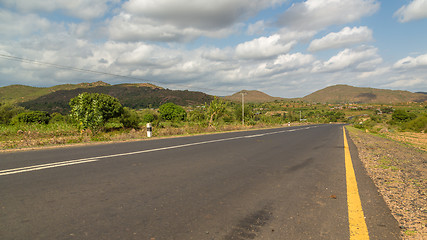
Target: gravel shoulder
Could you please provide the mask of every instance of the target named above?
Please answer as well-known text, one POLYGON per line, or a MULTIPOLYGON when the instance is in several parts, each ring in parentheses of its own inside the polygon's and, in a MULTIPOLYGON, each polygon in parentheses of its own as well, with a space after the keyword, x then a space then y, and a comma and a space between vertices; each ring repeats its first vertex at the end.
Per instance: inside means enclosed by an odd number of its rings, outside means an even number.
POLYGON ((359 157, 363 163, 369 175, 374 182, 390 209, 393 215, 400 225, 402 239, 427 239, 427 152, 421 148, 408 145, 395 140, 384 138, 380 136, 371 134, 352 127, 347 127, 351 138, 358 149, 359 157))

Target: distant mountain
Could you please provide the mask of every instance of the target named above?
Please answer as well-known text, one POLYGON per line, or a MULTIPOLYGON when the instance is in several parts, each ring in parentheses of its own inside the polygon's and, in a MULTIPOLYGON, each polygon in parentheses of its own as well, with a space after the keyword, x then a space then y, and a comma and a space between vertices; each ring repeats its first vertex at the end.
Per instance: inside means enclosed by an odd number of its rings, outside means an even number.
POLYGON ((19 105, 31 110, 37 110, 51 112, 68 113, 70 109, 69 104, 70 99, 83 92, 108 94, 109 95, 115 97, 121 102, 123 106, 129 107, 135 109, 158 107, 162 104, 167 102, 171 102, 182 106, 203 104, 212 101, 213 97, 204 93, 185 90, 186 91, 164 89, 151 84, 121 84, 117 85, 113 85, 99 86, 87 88, 79 88, 67 90, 58 90, 29 101, 19 103, 19 105))
POLYGON ((103 81, 97 81, 99 82, 88 83, 70 84, 58 85, 51 87, 47 88, 26 86, 24 85, 12 85, 4 87, 0 87, 0 102, 19 103, 29 101, 50 93, 62 90, 71 90, 79 88, 88 88, 102 86, 111 86, 103 81))
POLYGON ((267 94, 260 91, 253 90, 247 91, 249 90, 242 90, 230 96, 228 96, 222 97, 226 100, 232 101, 235 102, 241 102, 242 100, 242 94, 240 93, 244 92, 245 94, 244 98, 245 102, 252 103, 257 103, 272 102, 276 100, 281 100, 284 98, 277 97, 273 97, 267 94))
POLYGON ((426 94, 427 96, 427 92, 415 92, 421 94, 426 94))
POLYGON ((393 90, 389 90, 370 88, 364 88, 356 87, 345 85, 336 85, 334 86, 330 86, 303 97, 302 100, 311 102, 328 103, 382 103, 387 104, 392 103, 415 102, 422 102, 427 101, 427 95, 422 94, 418 93, 414 93, 407 91, 393 90))

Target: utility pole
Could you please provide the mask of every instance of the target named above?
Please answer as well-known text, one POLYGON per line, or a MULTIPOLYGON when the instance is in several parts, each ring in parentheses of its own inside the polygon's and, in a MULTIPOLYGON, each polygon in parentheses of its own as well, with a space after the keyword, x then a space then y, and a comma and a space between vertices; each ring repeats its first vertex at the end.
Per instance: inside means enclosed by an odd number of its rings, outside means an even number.
POLYGON ((246 95, 246 92, 243 91, 241 92, 242 96, 242 125, 244 126, 245 125, 244 120, 244 95, 246 95))
POLYGON ((301 110, 300 112, 300 123, 301 121, 301 110))

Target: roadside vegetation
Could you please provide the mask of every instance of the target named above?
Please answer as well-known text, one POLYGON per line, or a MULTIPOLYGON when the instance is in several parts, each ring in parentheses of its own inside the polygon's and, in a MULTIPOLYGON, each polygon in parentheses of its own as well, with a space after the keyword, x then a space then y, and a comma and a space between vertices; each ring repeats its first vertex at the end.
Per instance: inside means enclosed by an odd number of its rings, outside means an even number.
POLYGON ((353 118, 348 122, 353 124, 353 126, 366 132, 371 133, 400 142, 407 144, 422 150, 427 151, 427 138, 425 133, 427 132, 427 104, 413 103, 411 104, 402 104, 391 106, 382 106, 369 113, 364 114, 353 118))
POLYGON ((0 103, 0 150, 56 145, 108 141, 119 141, 146 138, 146 123, 152 123, 154 137, 172 136, 257 128, 276 127, 290 124, 342 122, 346 121, 346 117, 343 112, 323 104, 310 104, 299 101, 278 101, 267 103, 253 103, 245 104, 244 115, 242 115, 242 105, 219 98, 215 98, 211 101, 202 105, 180 106, 171 102, 164 103, 158 108, 132 109, 127 107, 123 107, 119 100, 106 94, 84 92, 69 101, 69 114, 63 114, 53 111, 31 111, 11 103, 0 103), (245 126, 242 125, 242 118, 244 118, 245 126))
POLYGON ((152 123, 154 137, 173 136, 245 129, 273 127, 301 124, 313 124, 343 122, 350 123, 357 128, 386 137, 406 142, 425 150, 426 140, 422 140, 427 126, 427 109, 426 104, 416 103, 397 105, 335 104, 309 103, 299 100, 277 100, 265 103, 246 103, 244 107, 244 113, 242 117, 242 104, 216 98, 202 105, 182 106, 169 102, 163 104, 158 108, 133 109, 122 106, 118 99, 102 93, 89 93, 85 92, 71 99, 69 103, 70 111, 66 114, 54 112, 54 108, 49 111, 31 111, 11 103, 0 103, 0 150, 67 144, 107 141, 119 141, 146 138, 146 123, 152 123), (245 126, 241 124, 244 117, 245 126))

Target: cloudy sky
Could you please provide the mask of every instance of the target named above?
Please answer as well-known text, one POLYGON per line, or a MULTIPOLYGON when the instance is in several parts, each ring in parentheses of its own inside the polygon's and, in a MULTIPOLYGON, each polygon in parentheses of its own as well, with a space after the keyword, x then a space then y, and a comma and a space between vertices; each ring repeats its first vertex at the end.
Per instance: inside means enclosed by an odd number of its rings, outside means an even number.
POLYGON ((347 84, 355 86, 427 92, 427 0, 308 0, 304 1, 274 0, 124 0, 0 0, 0 86, 19 84, 44 87, 67 83, 103 81, 112 84, 136 82, 150 82, 166 88, 197 90, 216 95, 229 95, 242 89, 263 91, 273 96, 288 97, 301 97, 327 86, 338 84, 347 84), (92 74, 78 69, 107 73, 112 75, 92 74))

